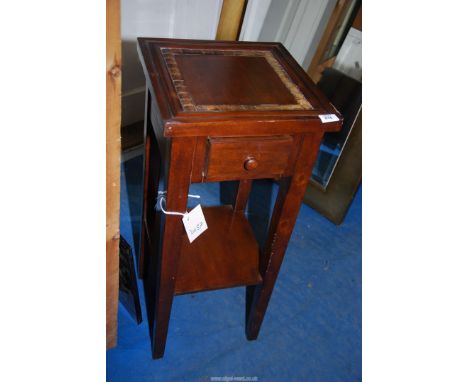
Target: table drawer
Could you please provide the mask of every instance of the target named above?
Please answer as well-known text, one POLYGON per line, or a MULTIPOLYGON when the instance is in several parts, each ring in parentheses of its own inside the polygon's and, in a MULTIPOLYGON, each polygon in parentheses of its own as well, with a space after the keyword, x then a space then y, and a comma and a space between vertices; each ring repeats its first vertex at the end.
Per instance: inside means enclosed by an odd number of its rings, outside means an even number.
POLYGON ((286 171, 293 146, 293 138, 290 136, 276 136, 272 137, 225 138, 208 138, 208 149, 204 173, 206 181, 217 181, 250 178, 248 179, 275 177, 280 176, 286 171))

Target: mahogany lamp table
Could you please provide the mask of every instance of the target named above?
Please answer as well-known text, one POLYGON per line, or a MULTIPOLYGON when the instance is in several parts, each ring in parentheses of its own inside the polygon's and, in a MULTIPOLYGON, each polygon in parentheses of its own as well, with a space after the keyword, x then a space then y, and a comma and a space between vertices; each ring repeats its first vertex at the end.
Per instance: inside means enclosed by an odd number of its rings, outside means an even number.
POLYGON ((263 43, 138 38, 138 50, 147 82, 144 137, 145 141, 143 209, 139 261, 139 276, 154 280, 155 290, 150 326, 153 358, 160 358, 164 354, 173 297, 181 294, 232 287, 246 286, 246 336, 250 341, 257 338, 311 173, 323 134, 328 131, 339 131, 343 119, 281 43, 263 43), (239 181, 235 206, 204 207, 203 212, 209 228, 190 244, 180 216, 166 215, 154 210, 159 191, 167 191, 165 210, 182 213, 187 211, 188 190, 191 183, 229 181, 239 181), (280 180, 279 191, 270 223, 266 244, 261 252, 244 212, 253 179, 270 178, 280 180))

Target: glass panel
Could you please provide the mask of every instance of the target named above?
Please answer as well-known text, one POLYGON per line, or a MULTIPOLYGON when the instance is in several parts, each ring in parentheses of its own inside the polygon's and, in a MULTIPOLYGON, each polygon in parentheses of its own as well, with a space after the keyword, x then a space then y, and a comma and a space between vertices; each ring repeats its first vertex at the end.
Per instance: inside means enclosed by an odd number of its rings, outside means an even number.
POLYGON ((322 185, 324 188, 327 185, 337 160, 339 157, 341 150, 341 148, 336 145, 332 145, 328 144, 326 137, 324 137, 317 158, 316 163, 313 169, 312 178, 322 185))

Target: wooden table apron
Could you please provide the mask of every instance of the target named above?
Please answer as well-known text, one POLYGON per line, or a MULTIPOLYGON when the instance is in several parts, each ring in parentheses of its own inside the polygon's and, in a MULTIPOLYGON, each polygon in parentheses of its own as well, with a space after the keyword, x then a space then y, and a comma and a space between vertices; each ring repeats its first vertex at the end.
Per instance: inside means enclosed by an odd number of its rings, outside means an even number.
MULTIPOLYGON (((202 121, 195 121, 191 126, 191 130, 182 123, 169 124, 162 96, 161 68, 148 70, 148 50, 142 49, 143 43, 149 41, 190 44, 191 40, 139 39, 139 50, 147 80, 144 138, 143 206, 139 268, 139 275, 155 285, 154 306, 149 313, 153 358, 161 358, 164 353, 172 303, 174 295, 242 285, 246 285, 246 336, 250 341, 257 338, 296 220, 323 134, 327 130, 339 130, 342 116, 319 93, 316 97, 322 102, 314 117, 278 120, 268 125, 248 118, 242 119, 234 117, 221 128, 202 121), (209 229, 191 244, 187 240, 181 216, 164 215, 154 209, 159 191, 166 190, 166 211, 186 212, 189 184, 200 182, 214 182, 224 180, 238 180, 239 184, 234 206, 203 208, 209 229), (266 244, 261 254, 244 214, 253 178, 276 178, 281 182, 269 227, 266 244), (337 114, 340 120, 333 124, 322 124, 316 114, 330 112, 337 114), (214 239, 214 235, 222 235, 224 230, 228 230, 239 239, 226 244, 214 239), (232 256, 213 256, 224 251, 232 251, 232 256)), ((304 75, 287 53, 282 52, 284 61, 295 69, 302 80, 304 75)), ((256 45, 232 43, 252 50, 256 45)), ((306 86, 316 92, 314 85, 307 81, 306 86)), ((285 49, 278 44, 270 44, 276 49, 285 49)), ((213 46, 213 43, 201 42, 205 46, 213 46)), ((308 98, 315 101, 309 94, 304 91, 308 98)), ((285 102, 292 102, 284 96, 285 102)))

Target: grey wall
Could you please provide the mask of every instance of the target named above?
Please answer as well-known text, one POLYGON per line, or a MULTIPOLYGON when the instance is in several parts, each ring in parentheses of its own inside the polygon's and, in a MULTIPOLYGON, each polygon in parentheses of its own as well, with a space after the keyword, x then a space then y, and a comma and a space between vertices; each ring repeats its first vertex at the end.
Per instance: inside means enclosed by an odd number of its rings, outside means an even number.
POLYGON ((311 61, 337 0, 251 0, 247 10, 256 18, 259 14, 263 17, 261 28, 255 28, 249 25, 256 22, 250 19, 250 14, 246 12, 246 17, 244 21, 247 25, 242 36, 243 40, 274 41, 282 42, 302 67, 307 69, 311 61), (259 7, 264 7, 268 2, 268 9, 264 15, 255 8, 259 7))
POLYGON ((144 115, 145 93, 144 94, 145 81, 141 65, 138 58, 136 47, 136 37, 164 37, 204 39, 214 39, 215 37, 222 4, 222 0, 121 0, 122 68, 122 125, 125 126, 143 119, 144 115))

